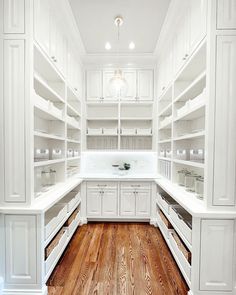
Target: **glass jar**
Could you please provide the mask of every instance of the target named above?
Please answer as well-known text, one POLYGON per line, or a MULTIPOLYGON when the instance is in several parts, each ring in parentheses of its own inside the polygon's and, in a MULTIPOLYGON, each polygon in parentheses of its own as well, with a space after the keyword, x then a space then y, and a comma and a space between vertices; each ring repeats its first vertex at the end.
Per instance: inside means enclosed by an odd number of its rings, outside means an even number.
POLYGON ((185 169, 183 169, 178 171, 177 170, 178 176, 178 184, 181 186, 185 186, 185 177, 186 173, 187 173, 189 172, 185 169))
POLYGON ((56 183, 56 170, 50 169, 50 185, 55 185, 56 183))
POLYGON ((203 199, 204 191, 204 177, 200 176, 196 178, 195 181, 195 191, 197 195, 197 198, 202 199, 203 199))
POLYGON ((193 172, 189 172, 185 174, 185 186, 187 190, 187 191, 191 192, 195 192, 195 179, 199 176, 196 174, 192 171, 193 172))
POLYGON ((43 187, 49 186, 50 184, 50 169, 47 168, 41 171, 41 183, 43 187))

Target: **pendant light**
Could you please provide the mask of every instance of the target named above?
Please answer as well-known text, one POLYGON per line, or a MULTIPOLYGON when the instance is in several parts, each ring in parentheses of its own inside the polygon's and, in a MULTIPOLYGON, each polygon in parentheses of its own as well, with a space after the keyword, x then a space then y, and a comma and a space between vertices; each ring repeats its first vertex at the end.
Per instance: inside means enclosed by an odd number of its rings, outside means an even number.
POLYGON ((122 71, 119 66, 119 55, 120 31, 120 27, 123 23, 123 18, 119 16, 115 18, 115 22, 114 22, 117 27, 117 61, 118 66, 117 68, 114 72, 114 76, 110 79, 109 84, 109 92, 112 97, 117 98, 125 97, 127 93, 128 89, 128 84, 123 75, 122 71))

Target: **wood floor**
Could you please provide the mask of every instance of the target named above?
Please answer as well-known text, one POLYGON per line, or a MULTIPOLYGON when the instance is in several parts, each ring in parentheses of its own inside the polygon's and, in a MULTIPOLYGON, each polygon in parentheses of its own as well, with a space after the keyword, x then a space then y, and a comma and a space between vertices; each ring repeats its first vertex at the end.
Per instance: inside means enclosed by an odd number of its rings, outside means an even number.
POLYGON ((152 295, 186 295, 188 290, 187 286, 176 264, 167 247, 159 230, 147 224, 99 223, 93 223, 80 227, 77 231, 59 263, 48 281, 49 295, 86 295, 90 294, 103 295, 143 295, 147 294, 152 295))

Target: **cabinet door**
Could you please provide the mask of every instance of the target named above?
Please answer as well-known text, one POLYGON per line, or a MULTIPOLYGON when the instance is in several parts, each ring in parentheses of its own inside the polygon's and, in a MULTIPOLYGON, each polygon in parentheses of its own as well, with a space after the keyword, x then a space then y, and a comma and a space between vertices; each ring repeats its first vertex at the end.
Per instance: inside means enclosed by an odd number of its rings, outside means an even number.
POLYGON ((24 40, 4 40, 4 63, 3 67, 4 79, 3 95, 4 99, 3 110, 4 118, 3 116, 4 124, 4 157, 5 163, 4 167, 5 171, 5 202, 25 202, 26 198, 26 190, 25 175, 26 171, 25 140, 25 126, 26 116, 25 107, 26 103, 25 92, 25 47, 24 40))
POLYGON ((51 3, 47 0, 34 0, 34 35, 35 39, 40 45, 47 54, 49 54, 49 41, 50 25, 49 21, 50 13, 50 7, 49 3, 51 3))
POLYGON ((216 87, 215 110, 215 135, 214 158, 214 187, 213 191, 214 205, 229 206, 234 206, 236 201, 236 186, 235 182, 236 176, 236 148, 235 150, 236 142, 236 87, 235 81, 236 73, 236 36, 218 36, 217 39, 216 75, 216 87))
POLYGON ((151 70, 141 70, 137 72, 138 77, 137 78, 137 95, 138 99, 143 100, 153 100, 153 71, 151 70))
POLYGON ((190 41, 189 39, 190 45, 190 55, 196 47, 204 37, 206 34, 206 18, 207 4, 207 0, 190 0, 190 41))
POLYGON ((201 245, 200 268, 200 291, 217 291, 217 293, 221 291, 232 291, 233 285, 233 278, 234 260, 232 259, 234 251, 234 220, 202 220, 201 227, 201 245))
POLYGON ((109 84, 111 79, 114 75, 114 71, 103 71, 103 95, 102 95, 105 100, 110 99, 116 99, 116 97, 112 97, 112 96, 109 90, 109 84))
POLYGON ((101 192, 100 190, 96 190, 88 189, 87 192, 87 215, 90 216, 101 216, 101 192))
POLYGON ((56 64, 58 62, 58 58, 57 53, 58 47, 57 42, 58 44, 58 33, 59 35, 57 24, 57 20, 53 9, 51 6, 50 13, 50 57, 52 61, 56 64))
POLYGON ((102 216, 105 217, 111 217, 116 216, 118 215, 117 208, 118 203, 117 196, 117 190, 108 190, 106 189, 102 191, 102 216))
POLYGON ((7 34, 20 34, 25 32, 25 0, 4 0, 3 3, 4 10, 3 15, 4 20, 3 18, 4 24, 3 22, 4 28, 4 33, 7 34))
POLYGON ((121 190, 120 201, 120 215, 123 216, 135 216, 135 191, 129 190, 121 190))
POLYGON ((6 215, 5 218, 6 244, 6 284, 36 284, 37 276, 37 247, 36 243, 37 239, 37 232, 36 216, 18 215, 6 215))
POLYGON ((132 100, 136 98, 137 94, 137 82, 136 71, 134 70, 124 70, 123 73, 123 75, 127 82, 128 86, 128 90, 126 96, 125 95, 124 99, 132 100))
POLYGON ((220 29, 236 29, 236 0, 218 0, 217 3, 217 28, 220 29))
POLYGON ((87 71, 87 100, 97 100, 102 98, 102 71, 96 70, 90 70, 92 71, 87 71))
POLYGON ((150 215, 150 190, 137 190, 136 195, 136 216, 145 217, 151 216, 150 215))

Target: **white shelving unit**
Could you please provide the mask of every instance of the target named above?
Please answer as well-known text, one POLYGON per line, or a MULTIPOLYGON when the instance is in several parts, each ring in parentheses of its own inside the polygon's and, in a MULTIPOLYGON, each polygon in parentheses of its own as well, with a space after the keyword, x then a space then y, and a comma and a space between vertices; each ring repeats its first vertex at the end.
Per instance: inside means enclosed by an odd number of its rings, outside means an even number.
POLYGON ((81 112, 82 108, 80 99, 75 92, 47 57, 36 42, 34 48, 34 88, 35 92, 34 107, 34 149, 49 150, 49 155, 47 160, 35 160, 34 164, 35 184, 35 197, 40 197, 52 188, 49 187, 67 180, 67 179, 80 171, 81 135, 81 112), (56 174, 54 181, 47 185, 41 176, 45 173, 50 173, 51 169, 56 174), (53 159, 53 149, 60 153, 60 158, 53 159), (73 157, 68 158, 67 155, 71 151, 73 157), (76 156, 73 156, 75 152, 76 156))
POLYGON ((124 101, 124 99, 111 101, 106 99, 102 100, 92 101, 87 101, 86 105, 87 111, 86 121, 87 123, 87 131, 86 135, 87 147, 88 150, 153 150, 153 101, 131 100, 124 101))
POLYGON ((158 100, 158 106, 159 138, 158 142, 159 160, 159 173, 174 183, 178 183, 178 171, 184 169, 195 173, 204 177, 204 170, 205 166, 203 162, 197 162, 189 159, 189 153, 190 149, 201 149, 205 150, 205 119, 206 97, 205 89, 206 85, 206 41, 203 41, 194 53, 189 59, 184 66, 174 78, 168 87, 158 100), (179 150, 185 150, 187 154, 185 159, 178 158, 176 152, 179 150), (167 152, 172 154, 170 158, 164 157, 167 152))

